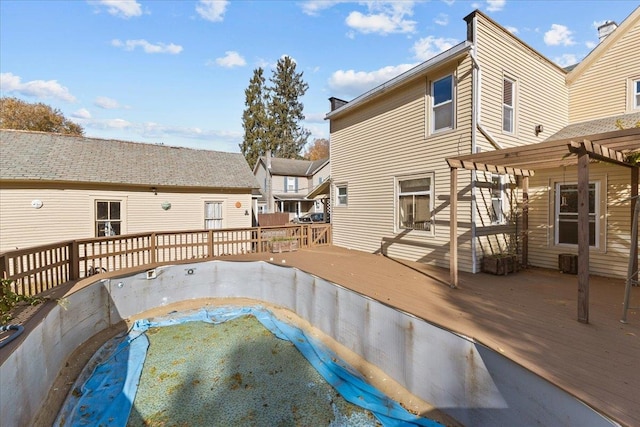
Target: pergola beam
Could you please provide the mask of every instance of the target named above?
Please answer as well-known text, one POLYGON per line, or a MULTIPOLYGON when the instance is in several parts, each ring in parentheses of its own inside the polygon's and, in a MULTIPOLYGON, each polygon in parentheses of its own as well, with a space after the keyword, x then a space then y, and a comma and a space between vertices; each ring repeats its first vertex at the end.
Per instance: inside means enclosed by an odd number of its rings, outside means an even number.
POLYGON ((446 159, 451 168, 459 168, 471 170, 483 171, 500 174, 507 174, 517 176, 534 176, 534 170, 516 168, 505 166, 501 166, 462 160, 454 159, 446 159))
POLYGON ((572 141, 568 144, 568 148, 571 153, 580 154, 586 152, 591 158, 628 167, 634 167, 626 161, 626 156, 621 152, 593 142, 586 139, 580 142, 576 141, 572 141))

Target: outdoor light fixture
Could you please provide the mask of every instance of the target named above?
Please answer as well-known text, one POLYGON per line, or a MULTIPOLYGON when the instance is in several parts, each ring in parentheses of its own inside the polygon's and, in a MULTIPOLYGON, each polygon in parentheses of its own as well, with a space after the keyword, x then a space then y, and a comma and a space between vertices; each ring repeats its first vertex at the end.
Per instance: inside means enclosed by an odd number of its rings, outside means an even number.
POLYGON ((247 210, 245 210, 244 214, 245 216, 249 216, 249 211, 247 210))
POLYGON ((157 188, 155 187, 151 187, 151 191, 155 194, 153 195, 157 195, 157 188))
POLYGON ((535 135, 537 136, 541 133, 542 133, 544 129, 543 127, 544 126, 540 124, 535 126, 535 135))

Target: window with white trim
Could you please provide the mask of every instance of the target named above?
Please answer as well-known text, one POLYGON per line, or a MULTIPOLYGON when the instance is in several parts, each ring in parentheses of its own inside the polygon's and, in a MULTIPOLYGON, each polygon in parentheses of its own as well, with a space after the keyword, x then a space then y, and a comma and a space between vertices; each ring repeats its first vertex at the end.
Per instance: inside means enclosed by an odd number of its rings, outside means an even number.
POLYGON ((347 185, 336 185, 336 206, 347 206, 348 200, 348 196, 347 185))
MULTIPOLYGON (((556 183, 555 196, 555 215, 556 219, 555 244, 565 244, 578 245, 578 186, 574 183, 570 184, 556 183)), ((589 245, 598 247, 599 222, 597 219, 600 202, 599 187, 598 182, 591 182, 589 185, 589 245)))
POLYGON ((515 82, 512 80, 504 77, 503 84, 503 131, 507 133, 514 133, 515 125, 515 109, 514 105, 515 91, 515 82))
POLYGON ((496 174, 492 174, 491 189, 491 196, 492 202, 490 215, 492 224, 500 224, 504 223, 504 213, 503 209, 504 191, 504 185, 503 176, 496 174))
POLYGON ((286 177, 285 180, 285 192, 297 192, 297 178, 295 177, 286 177))
POLYGON ((431 83, 431 93, 433 102, 431 118, 432 123, 431 128, 432 132, 454 129, 454 84, 453 75, 451 74, 431 83))
POLYGON ((95 222, 96 237, 121 235, 121 228, 122 219, 121 214, 121 201, 97 200, 95 208, 96 217, 95 222))
POLYGON ((640 78, 639 80, 635 80, 633 83, 633 89, 634 109, 640 109, 640 78))
POLYGON ((398 229, 421 230, 432 231, 433 194, 433 180, 431 175, 423 176, 406 177, 396 178, 397 210, 397 223, 398 229))
POLYGON ((223 202, 205 202, 204 206, 205 212, 205 229, 221 229, 223 220, 223 202))

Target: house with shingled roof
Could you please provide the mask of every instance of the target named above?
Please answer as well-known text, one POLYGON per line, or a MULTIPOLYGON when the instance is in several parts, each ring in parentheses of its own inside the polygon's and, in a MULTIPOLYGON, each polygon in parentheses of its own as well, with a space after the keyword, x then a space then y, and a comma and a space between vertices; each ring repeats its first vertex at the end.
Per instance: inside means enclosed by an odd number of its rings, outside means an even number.
POLYGON ((253 172, 260 187, 261 195, 258 201, 258 213, 288 212, 291 220, 310 212, 328 212, 328 196, 317 197, 308 197, 311 192, 320 185, 328 181, 330 174, 330 162, 328 158, 313 161, 307 160, 279 158, 266 156, 261 156, 255 166, 253 172))
POLYGON ((243 155, 232 153, 37 132, 0 130, 0 252, 74 239, 158 231, 252 227, 252 190, 259 187, 243 155))

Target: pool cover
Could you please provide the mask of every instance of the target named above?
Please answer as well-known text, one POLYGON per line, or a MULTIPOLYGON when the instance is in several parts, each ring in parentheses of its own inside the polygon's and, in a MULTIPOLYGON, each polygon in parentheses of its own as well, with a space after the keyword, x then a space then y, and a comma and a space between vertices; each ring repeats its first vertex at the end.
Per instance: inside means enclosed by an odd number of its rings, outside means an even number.
POLYGON ((78 379, 56 419, 55 426, 126 426, 132 408, 149 344, 145 333, 149 328, 168 326, 197 321, 218 324, 245 316, 253 316, 278 338, 291 342, 327 382, 335 388, 345 400, 371 412, 383 426, 442 426, 435 421, 413 415, 396 402, 366 382, 361 374, 341 360, 323 344, 300 329, 278 319, 269 311, 262 307, 231 307, 227 306, 170 316, 151 321, 146 319, 137 320, 127 335, 107 342, 86 366, 96 366, 91 373, 83 373, 78 379))

